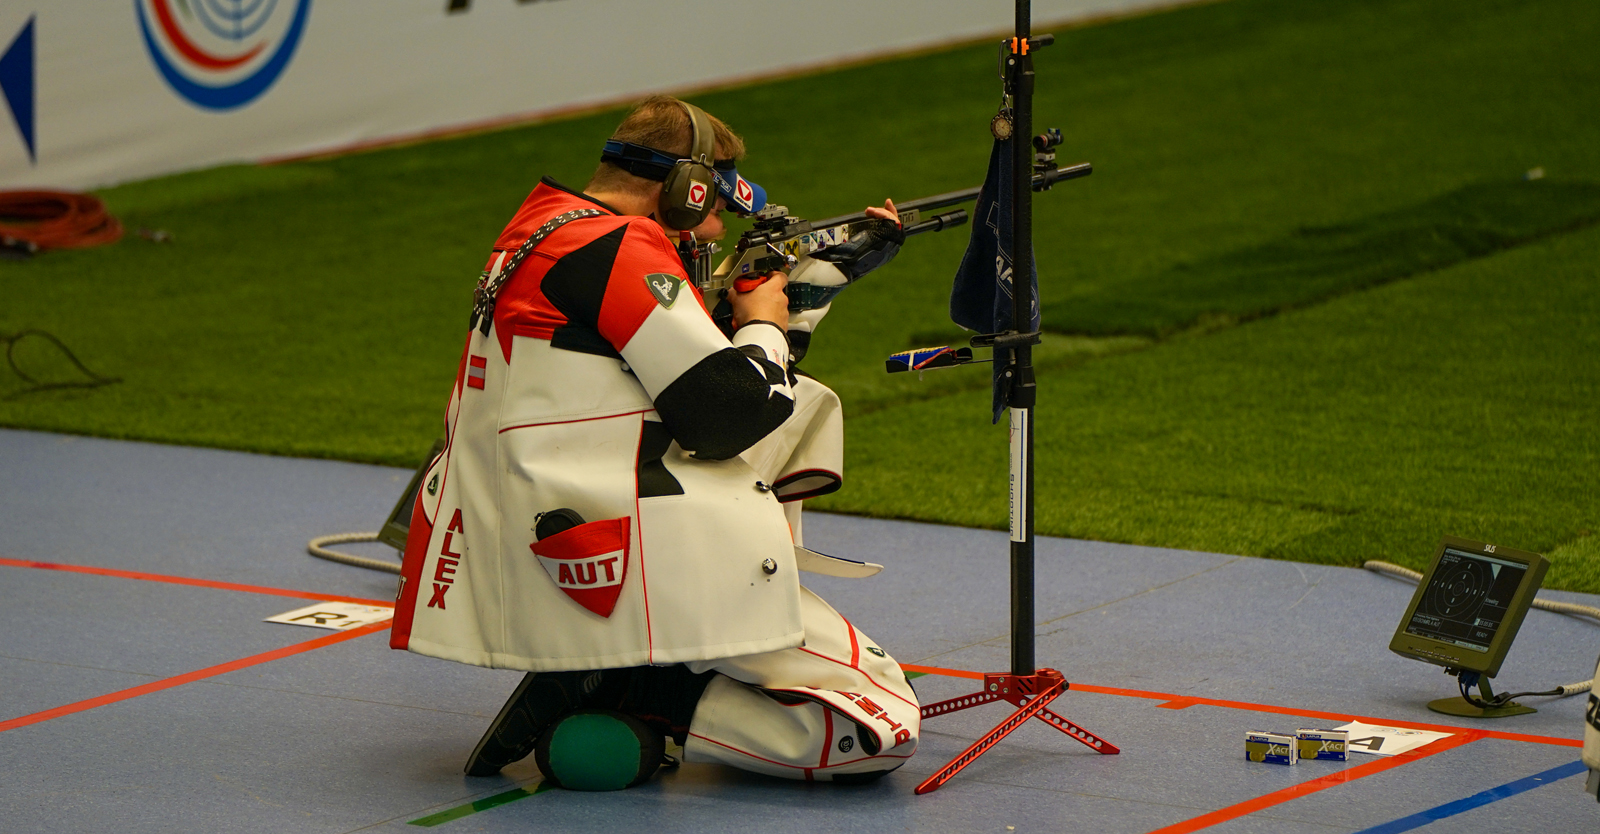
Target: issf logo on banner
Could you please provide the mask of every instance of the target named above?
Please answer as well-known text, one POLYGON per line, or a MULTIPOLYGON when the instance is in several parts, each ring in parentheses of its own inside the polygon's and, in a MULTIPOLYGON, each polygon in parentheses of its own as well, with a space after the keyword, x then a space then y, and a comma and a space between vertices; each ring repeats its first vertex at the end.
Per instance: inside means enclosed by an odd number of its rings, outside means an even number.
POLYGON ((266 92, 285 71, 304 32, 310 12, 311 0, 133 0, 141 34, 153 64, 169 86, 180 96, 198 107, 221 112, 246 106, 266 92))

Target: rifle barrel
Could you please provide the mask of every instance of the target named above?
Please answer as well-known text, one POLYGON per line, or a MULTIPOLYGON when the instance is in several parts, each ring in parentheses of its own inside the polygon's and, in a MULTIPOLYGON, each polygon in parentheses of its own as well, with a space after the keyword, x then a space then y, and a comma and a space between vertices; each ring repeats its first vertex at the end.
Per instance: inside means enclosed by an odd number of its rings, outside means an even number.
MULTIPOLYGON (((908 201, 897 205, 898 209, 905 211, 916 210, 925 211, 955 205, 977 199, 981 190, 980 186, 908 201)), ((1081 163, 1033 175, 1033 187, 1036 191, 1045 189, 1057 182, 1086 176, 1092 173, 1092 163, 1081 163)), ((861 221, 868 218, 864 211, 812 222, 811 226, 813 230, 861 221)))
POLYGON ((956 210, 939 215, 905 227, 903 231, 907 237, 925 232, 938 231, 964 224, 970 219, 965 209, 954 209, 956 210))

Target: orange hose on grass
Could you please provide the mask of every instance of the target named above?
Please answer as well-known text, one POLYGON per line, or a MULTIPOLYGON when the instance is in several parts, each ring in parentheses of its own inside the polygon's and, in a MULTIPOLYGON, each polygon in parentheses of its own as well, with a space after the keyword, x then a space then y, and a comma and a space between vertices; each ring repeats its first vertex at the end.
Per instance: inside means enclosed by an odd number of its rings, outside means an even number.
POLYGON ((20 241, 40 249, 82 248, 115 242, 123 235, 121 222, 107 212, 101 199, 88 194, 43 190, 0 191, 0 235, 8 245, 13 241, 20 241))

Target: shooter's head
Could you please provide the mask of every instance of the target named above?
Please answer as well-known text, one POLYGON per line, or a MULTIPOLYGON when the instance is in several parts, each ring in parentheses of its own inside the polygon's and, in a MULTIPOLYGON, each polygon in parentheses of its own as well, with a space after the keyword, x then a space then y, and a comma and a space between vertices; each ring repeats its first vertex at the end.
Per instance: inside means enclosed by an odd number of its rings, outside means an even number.
POLYGON ((670 96, 654 96, 641 103, 625 117, 603 150, 601 163, 584 191, 591 193, 627 194, 638 201, 654 201, 658 209, 651 215, 669 229, 694 231, 700 239, 714 239, 724 232, 718 214, 724 206, 744 215, 765 206, 765 191, 739 176, 734 164, 746 154, 743 140, 717 118, 670 96))

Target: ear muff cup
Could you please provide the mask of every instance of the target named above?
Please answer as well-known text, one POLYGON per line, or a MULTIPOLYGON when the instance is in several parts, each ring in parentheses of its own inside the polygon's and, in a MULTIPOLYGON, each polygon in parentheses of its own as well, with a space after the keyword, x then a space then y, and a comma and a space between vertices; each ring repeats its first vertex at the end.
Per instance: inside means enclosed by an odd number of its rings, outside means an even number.
POLYGON ((713 211, 717 197, 713 166, 715 138, 709 119, 702 110, 682 101, 689 118, 691 133, 691 150, 688 159, 679 161, 668 173, 662 188, 658 209, 658 216, 665 226, 680 231, 692 229, 704 222, 713 211))
POLYGON ((632 716, 606 709, 578 709, 555 721, 540 734, 534 749, 535 761, 546 782, 560 788, 583 791, 607 791, 624 789, 644 783, 658 769, 664 758, 664 738, 632 716))

